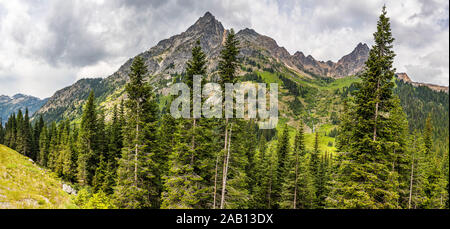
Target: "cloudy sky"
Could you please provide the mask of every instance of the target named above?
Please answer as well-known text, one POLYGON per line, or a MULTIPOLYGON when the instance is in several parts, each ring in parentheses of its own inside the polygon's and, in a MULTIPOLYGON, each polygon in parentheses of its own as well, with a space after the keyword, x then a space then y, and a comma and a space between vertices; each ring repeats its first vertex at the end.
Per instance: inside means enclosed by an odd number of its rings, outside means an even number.
POLYGON ((359 42, 373 44, 372 37, 382 5, 386 4, 391 21, 393 34, 396 39, 394 48, 397 55, 395 63, 398 72, 406 72, 414 81, 448 85, 449 81, 449 2, 445 0, 360 1, 288 0, 216 0, 75 0, 71 1, 59 0, 0 0, 0 94, 12 95, 19 92, 44 98, 50 96, 57 90, 70 85, 79 79, 90 77, 107 77, 115 71, 129 58, 155 45, 159 41, 184 31, 208 10, 227 28, 238 30, 248 27, 273 38, 292 54, 296 51, 302 51, 320 60, 331 60, 336 61, 342 56, 352 51, 359 42))

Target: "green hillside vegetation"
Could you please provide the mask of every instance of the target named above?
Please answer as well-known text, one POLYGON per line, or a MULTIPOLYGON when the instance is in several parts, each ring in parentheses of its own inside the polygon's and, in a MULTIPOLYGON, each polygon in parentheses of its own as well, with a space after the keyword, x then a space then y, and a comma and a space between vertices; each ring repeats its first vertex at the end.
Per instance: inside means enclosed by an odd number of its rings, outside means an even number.
POLYGON ((45 209, 66 208, 73 208, 76 206, 71 203, 70 195, 63 191, 61 179, 56 176, 56 174, 46 169, 41 168, 32 162, 28 158, 9 148, 0 144, 0 209, 5 208, 21 209, 24 208, 41 208, 45 209))

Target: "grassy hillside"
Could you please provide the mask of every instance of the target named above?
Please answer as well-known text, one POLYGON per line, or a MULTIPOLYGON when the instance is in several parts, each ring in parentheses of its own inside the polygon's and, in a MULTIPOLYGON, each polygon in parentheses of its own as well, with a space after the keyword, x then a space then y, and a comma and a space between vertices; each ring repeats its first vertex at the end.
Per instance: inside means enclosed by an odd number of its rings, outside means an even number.
POLYGON ((3 145, 0 145, 0 209, 9 208, 21 208, 42 208, 46 209, 61 208, 69 208, 76 207, 71 202, 70 195, 62 190, 62 183, 53 173, 41 168, 33 163, 28 158, 9 148, 3 145))

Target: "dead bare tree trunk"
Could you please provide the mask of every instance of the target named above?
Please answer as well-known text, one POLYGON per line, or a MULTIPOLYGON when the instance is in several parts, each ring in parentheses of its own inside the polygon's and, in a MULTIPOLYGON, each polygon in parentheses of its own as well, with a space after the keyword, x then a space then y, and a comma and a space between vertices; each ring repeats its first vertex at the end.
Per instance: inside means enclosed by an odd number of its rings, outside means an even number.
POLYGON ((225 197, 226 188, 227 176, 229 161, 230 155, 231 137, 232 131, 232 127, 230 127, 230 132, 228 142, 227 150, 227 154, 224 160, 225 164, 224 165, 224 171, 222 183, 222 188, 221 205, 221 209, 225 208, 224 207, 225 197))
POLYGON ((216 199, 217 185, 218 169, 219 153, 216 158, 215 171, 214 184, 214 188, 213 205, 213 209, 217 208, 216 207, 216 199))

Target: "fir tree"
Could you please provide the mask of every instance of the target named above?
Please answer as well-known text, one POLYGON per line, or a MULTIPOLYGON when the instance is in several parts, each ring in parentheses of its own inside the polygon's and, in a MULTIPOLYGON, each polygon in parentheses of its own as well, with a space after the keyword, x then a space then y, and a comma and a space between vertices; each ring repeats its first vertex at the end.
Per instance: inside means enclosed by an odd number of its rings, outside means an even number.
POLYGON ((283 179, 281 197, 279 206, 280 208, 301 209, 312 208, 314 201, 314 190, 312 177, 309 171, 306 156, 306 150, 304 141, 303 124, 301 121, 295 138, 293 151, 288 156, 286 167, 287 172, 283 179))
POLYGON ((224 48, 221 50, 219 63, 218 68, 220 77, 220 83, 224 89, 225 83, 235 83, 237 80, 236 74, 236 70, 239 64, 237 56, 239 53, 239 42, 236 38, 233 28, 227 35, 227 37, 225 41, 224 48))
POLYGON ((176 144, 170 156, 169 167, 169 174, 165 179, 164 185, 166 190, 163 194, 162 208, 171 209, 177 208, 188 209, 196 208, 203 190, 200 185, 202 178, 195 173, 191 161, 191 157, 193 149, 189 146, 189 141, 183 140, 187 136, 182 136, 187 134, 184 125, 186 122, 179 121, 174 136, 176 144))
POLYGON ((43 119, 42 115, 40 115, 38 120, 35 124, 33 130, 32 148, 32 152, 34 156, 33 160, 38 161, 39 153, 40 152, 39 141, 42 130, 45 124, 43 119))
POLYGON ((314 142, 314 146, 310 159, 310 166, 309 166, 313 179, 314 187, 316 194, 318 194, 323 190, 319 190, 320 188, 320 173, 319 175, 320 169, 320 160, 319 141, 319 134, 317 130, 315 133, 314 142))
POLYGON ((44 125, 41 132, 39 140, 39 156, 38 161, 41 166, 46 166, 47 164, 49 151, 50 141, 47 125, 44 125))
POLYGON ((77 166, 78 164, 77 172, 77 176, 78 182, 82 185, 87 185, 91 184, 92 178, 94 175, 96 168, 96 159, 98 151, 97 142, 97 133, 98 135, 97 126, 97 116, 96 107, 94 101, 95 100, 93 91, 91 91, 89 95, 88 99, 84 107, 81 121, 78 141, 77 145, 78 145, 79 152, 77 166))
POLYGON ((393 131, 392 124, 396 122, 391 115, 394 109, 398 105, 394 102, 392 90, 394 86, 392 82, 395 70, 392 65, 395 54, 392 50, 392 43, 394 39, 391 33, 389 19, 386 15, 386 10, 384 6, 377 25, 377 30, 374 34, 375 43, 370 51, 365 71, 361 76, 362 80, 355 94, 355 105, 349 109, 353 122, 344 122, 340 125, 351 125, 347 127, 340 127, 348 136, 348 146, 340 147, 343 151, 339 157, 339 163, 338 176, 330 197, 327 201, 330 207, 347 208, 399 208, 398 172, 392 165, 396 154, 395 147, 400 144, 400 139, 392 135, 393 131))
POLYGON ((116 188, 115 193, 117 204, 120 208, 155 208, 159 207, 159 199, 158 195, 160 187, 158 187, 158 179, 155 174, 156 164, 154 160, 154 155, 157 148, 156 129, 157 108, 151 86, 144 81, 147 76, 147 67, 141 57, 136 57, 131 66, 130 81, 126 86, 127 99, 126 101, 127 113, 126 124, 124 128, 124 147, 122 150, 122 156, 119 162, 118 175, 118 184, 116 188))
MULTIPOLYGON (((283 180, 286 174, 286 162, 288 161, 288 157, 290 153, 290 147, 289 130, 287 125, 285 125, 282 134, 279 138, 277 144, 277 151, 276 149, 277 158, 278 164, 277 162, 276 181, 273 186, 274 200, 274 204, 277 204, 280 200, 282 185, 283 180)), ((275 208, 278 205, 274 205, 275 208)))
POLYGON ((441 159, 438 154, 433 151, 433 142, 432 138, 433 132, 433 128, 431 122, 431 117, 429 114, 426 121, 423 139, 424 148, 425 160, 425 183, 423 189, 425 195, 425 199, 421 206, 424 208, 428 208, 432 209, 443 208, 445 204, 444 199, 446 182, 444 176, 443 164, 441 163, 441 159))
POLYGON ((30 121, 28 108, 26 108, 26 110, 24 120, 24 147, 23 151, 26 153, 24 154, 34 160, 36 159, 36 156, 34 155, 33 148, 33 138, 32 127, 30 121))
POLYGON ((121 101, 121 107, 119 111, 115 105, 113 108, 113 113, 112 122, 109 128, 108 133, 109 139, 108 144, 108 152, 106 156, 105 160, 108 166, 108 173, 107 175, 111 181, 105 186, 109 187, 104 190, 107 194, 111 194, 112 188, 115 184, 116 177, 118 165, 118 161, 121 156, 121 151, 123 147, 123 137, 122 133, 123 125, 123 104, 121 101))

